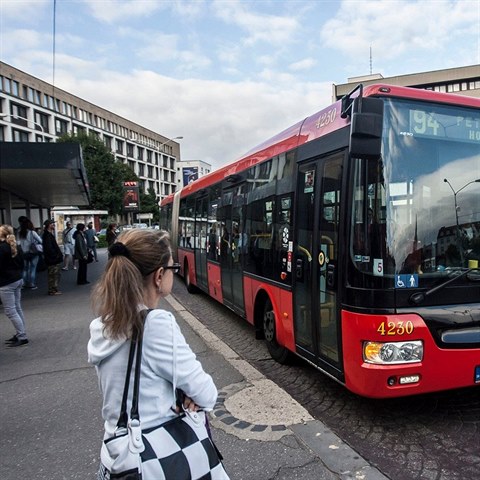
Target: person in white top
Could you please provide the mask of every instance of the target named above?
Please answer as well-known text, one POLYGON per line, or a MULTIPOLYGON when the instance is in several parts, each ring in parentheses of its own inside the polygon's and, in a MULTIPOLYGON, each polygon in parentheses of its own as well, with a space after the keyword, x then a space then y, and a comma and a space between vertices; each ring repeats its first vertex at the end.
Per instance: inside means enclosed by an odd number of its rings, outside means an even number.
POLYGON ((36 278, 37 266, 41 255, 40 251, 35 248, 35 245, 42 245, 42 238, 37 234, 31 221, 26 216, 21 216, 19 219, 19 223, 20 227, 17 234, 17 241, 22 250, 24 259, 23 282, 23 289, 37 289, 36 278))
POLYGON ((73 237, 75 230, 72 226, 70 222, 66 221, 66 227, 62 233, 64 252, 64 261, 63 265, 62 270, 67 271, 71 264, 72 269, 76 270, 75 260, 74 256, 75 244, 73 237))
MULTIPOLYGON (((91 322, 88 346, 88 361, 95 365, 103 398, 104 440, 111 438, 114 434, 120 410, 132 332, 136 328, 143 329, 139 404, 141 411, 142 430, 159 424, 177 415, 172 407, 176 401, 172 397, 173 363, 173 346, 176 345, 176 386, 185 393, 184 407, 191 410, 205 409, 210 410, 214 407, 217 397, 217 390, 210 375, 206 373, 187 343, 173 315, 165 310, 157 308, 160 300, 171 293, 174 272, 179 270, 179 265, 173 263, 168 233, 156 230, 132 229, 123 232, 116 243, 109 247, 110 258, 103 276, 92 291, 92 303, 99 316, 91 322), (141 311, 145 309, 153 309, 147 316, 143 326, 141 311)), ((133 394, 129 392, 129 404, 133 394)), ((102 464, 100 470, 107 470, 102 464)))

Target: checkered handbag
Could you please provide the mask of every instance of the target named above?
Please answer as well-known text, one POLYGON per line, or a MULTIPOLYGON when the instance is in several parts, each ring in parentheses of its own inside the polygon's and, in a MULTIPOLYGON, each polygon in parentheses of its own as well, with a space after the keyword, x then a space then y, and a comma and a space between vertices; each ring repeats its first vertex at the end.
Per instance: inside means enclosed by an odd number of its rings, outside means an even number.
MULTIPOLYGON (((115 436, 102 442, 101 461, 104 468, 100 479, 110 480, 230 480, 221 462, 222 457, 210 437, 206 424, 205 411, 191 412, 185 411, 178 416, 157 426, 142 431, 138 411, 138 399, 142 341, 141 334, 137 342, 136 335, 132 338, 121 410, 115 436), (134 386, 130 419, 128 420, 126 410, 130 374, 135 354, 135 345, 137 345, 134 386)), ((176 388, 176 353, 175 336, 173 333, 173 379, 172 384, 174 399, 176 388)))

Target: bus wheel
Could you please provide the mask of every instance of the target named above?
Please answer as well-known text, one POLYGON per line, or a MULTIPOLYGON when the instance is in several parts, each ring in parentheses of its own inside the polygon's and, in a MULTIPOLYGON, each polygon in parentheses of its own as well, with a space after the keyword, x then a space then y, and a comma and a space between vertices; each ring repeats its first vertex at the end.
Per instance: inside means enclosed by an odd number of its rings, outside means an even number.
POLYGON ((268 350, 273 359, 282 364, 288 363, 291 355, 289 351, 284 347, 278 344, 276 337, 275 314, 270 300, 267 300, 265 304, 263 316, 263 331, 268 350))
POLYGON ((187 291, 192 294, 197 292, 197 290, 196 286, 191 283, 190 274, 188 263, 189 262, 185 261, 184 268, 184 280, 187 291))

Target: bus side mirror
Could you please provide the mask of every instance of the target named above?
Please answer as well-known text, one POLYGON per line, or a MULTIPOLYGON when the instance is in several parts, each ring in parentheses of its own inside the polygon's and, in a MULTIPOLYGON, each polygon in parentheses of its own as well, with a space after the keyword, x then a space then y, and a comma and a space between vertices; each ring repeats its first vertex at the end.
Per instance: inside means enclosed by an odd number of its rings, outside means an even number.
POLYGON ((383 125, 383 100, 376 98, 365 97, 365 98, 358 97, 354 99, 353 112, 351 118, 350 149, 350 156, 357 158, 378 158, 381 153, 381 144, 383 125))

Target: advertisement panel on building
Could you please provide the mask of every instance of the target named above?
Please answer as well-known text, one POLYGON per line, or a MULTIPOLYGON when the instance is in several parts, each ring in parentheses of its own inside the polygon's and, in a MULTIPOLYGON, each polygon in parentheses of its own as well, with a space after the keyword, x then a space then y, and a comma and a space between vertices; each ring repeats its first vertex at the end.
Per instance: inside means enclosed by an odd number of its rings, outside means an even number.
POLYGON ((139 197, 139 191, 138 182, 134 181, 127 181, 123 182, 124 190, 123 204, 123 208, 125 212, 135 212, 139 211, 140 206, 139 197))

